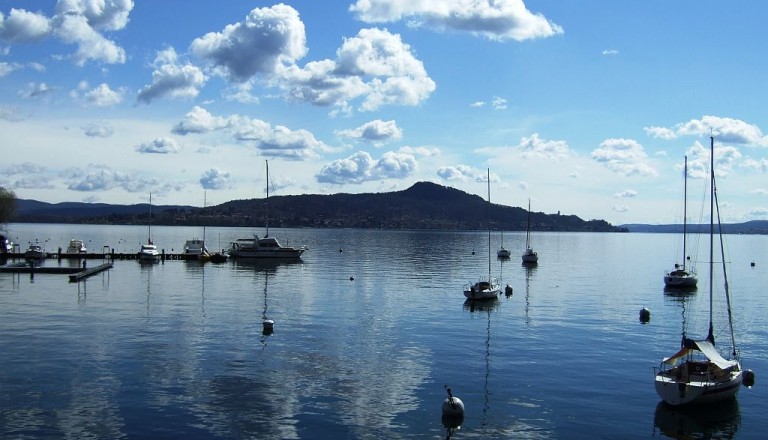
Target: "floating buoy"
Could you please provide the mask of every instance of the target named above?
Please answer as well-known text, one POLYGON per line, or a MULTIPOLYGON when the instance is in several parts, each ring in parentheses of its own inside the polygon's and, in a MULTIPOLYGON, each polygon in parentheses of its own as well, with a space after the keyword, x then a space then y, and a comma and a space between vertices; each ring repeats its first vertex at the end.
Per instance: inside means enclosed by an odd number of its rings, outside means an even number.
POLYGON ((751 267, 755 267, 755 263, 753 260, 750 265, 751 267))
POLYGON ((274 325, 274 321, 270 319, 265 319, 263 322, 263 335, 269 335, 273 333, 274 325))
POLYGON ((505 288, 505 295, 508 297, 513 295, 513 288, 509 285, 507 284, 505 288))
POLYGON ((340 248, 339 251, 339 253, 342 253, 343 251, 344 250, 340 248))
POLYGON ((651 316, 650 310, 644 307, 640 310, 639 317, 641 322, 646 323, 650 320, 650 314, 651 316))
POLYGON ((462 401, 457 397, 453 396, 450 388, 445 384, 445 388, 449 396, 443 401, 442 410, 443 416, 453 416, 451 417, 461 416, 463 419, 464 409, 464 405, 462 401))
POLYGON ((355 277, 354 279, 354 276, 352 276, 348 279, 351 281, 354 281, 355 277))
POLYGON ((475 255, 475 251, 474 250, 470 253, 473 255, 475 255))
POLYGON ((744 372, 743 379, 743 385, 749 388, 750 388, 754 385, 755 379, 755 375, 753 371, 749 369, 744 372))

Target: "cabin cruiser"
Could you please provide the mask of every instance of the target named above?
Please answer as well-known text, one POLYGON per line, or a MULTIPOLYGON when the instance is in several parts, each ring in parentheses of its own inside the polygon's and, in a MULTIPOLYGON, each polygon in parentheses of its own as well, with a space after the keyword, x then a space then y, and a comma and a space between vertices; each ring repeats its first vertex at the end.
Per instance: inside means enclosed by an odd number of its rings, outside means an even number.
POLYGON ((71 239, 66 250, 66 254, 83 254, 87 252, 87 249, 85 245, 83 240, 71 239))
POLYGON ((236 258, 299 258, 307 249, 306 245, 297 248, 286 246, 281 246, 276 238, 267 236, 260 238, 255 233, 253 238, 246 238, 238 239, 230 244, 228 252, 229 256, 236 258))

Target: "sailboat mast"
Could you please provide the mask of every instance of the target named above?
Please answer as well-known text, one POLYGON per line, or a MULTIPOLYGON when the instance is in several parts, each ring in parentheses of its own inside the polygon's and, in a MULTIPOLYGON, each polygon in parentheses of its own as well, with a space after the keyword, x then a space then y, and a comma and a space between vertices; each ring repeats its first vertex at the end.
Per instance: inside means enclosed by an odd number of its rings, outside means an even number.
POLYGON ((491 224, 490 226, 491 218, 491 210, 490 187, 490 170, 488 167, 487 174, 487 185, 488 207, 488 281, 491 282, 491 224))
POLYGON ((709 331, 707 339, 714 344, 713 327, 713 278, 714 256, 714 251, 713 247, 714 241, 714 222, 715 190, 714 152, 714 145, 713 137, 710 137, 711 141, 710 156, 710 232, 709 243, 710 247, 709 258, 709 331))
POLYGON ((684 220, 683 229, 683 258, 682 269, 685 270, 686 268, 687 253, 686 249, 687 237, 687 156, 685 156, 684 169, 684 211, 683 222, 684 220))
POLYGON ((722 225, 720 215, 716 184, 714 187, 714 194, 717 217, 718 233, 720 248, 720 255, 723 272, 724 282, 724 287, 726 299, 728 322, 730 332, 732 347, 732 354, 734 358, 737 356, 735 336, 733 326, 733 320, 728 279, 727 275, 725 253, 723 240, 722 225))
POLYGON ((203 243, 205 240, 205 231, 206 233, 205 219, 206 211, 205 213, 207 202, 207 193, 208 192, 204 191, 204 197, 203 216, 204 216, 203 223, 203 243))
POLYGON ((152 244, 151 235, 151 231, 152 211, 152 196, 150 192, 149 197, 149 209, 148 230, 148 244, 152 244))
POLYGON ((265 221, 266 233, 265 237, 269 237, 269 228, 268 224, 269 218, 269 200, 268 202, 269 194, 269 173, 268 160, 265 160, 266 164, 266 212, 265 221))
POLYGON ((528 205, 527 228, 526 239, 526 249, 530 249, 530 200, 529 198, 528 205))

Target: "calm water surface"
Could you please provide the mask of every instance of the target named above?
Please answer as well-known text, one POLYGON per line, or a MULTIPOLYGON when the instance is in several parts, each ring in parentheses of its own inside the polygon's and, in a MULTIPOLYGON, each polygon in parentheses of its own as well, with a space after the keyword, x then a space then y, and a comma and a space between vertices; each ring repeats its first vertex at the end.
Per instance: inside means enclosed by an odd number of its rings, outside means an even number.
MULTIPOLYGON (((493 272, 514 288, 514 294, 482 308, 466 305, 460 288, 488 269, 486 234, 482 232, 449 232, 277 229, 270 232, 285 244, 310 246, 301 263, 198 263, 175 261, 145 266, 133 261, 116 261, 113 269, 76 284, 63 275, 0 274, 0 438, 253 438, 310 439, 365 438, 445 438, 448 433, 440 417, 446 384, 465 402, 466 416, 453 438, 595 439, 668 437, 764 439, 768 401, 763 381, 768 370, 768 337, 765 326, 768 236, 729 236, 730 281, 743 364, 757 373, 756 387, 741 390, 737 401, 708 414, 674 411, 660 404, 653 387, 653 366, 678 347, 684 306, 691 326, 705 322, 697 306, 706 297, 703 275, 698 292, 684 298, 663 293, 662 272, 674 262, 676 246, 672 235, 551 233, 534 235, 534 247, 542 257, 537 268, 524 268, 518 261, 525 242, 523 233, 505 233, 505 246, 513 250, 513 258, 505 263, 492 259, 493 272), (262 335, 263 317, 275 320, 274 334, 262 335), (643 326, 637 317, 642 306, 651 309, 651 321, 643 326)), ((147 237, 146 227, 10 224, 9 237, 25 246, 29 241, 44 241, 49 252, 65 246, 70 238, 83 238, 92 251, 134 252, 147 237)), ((202 236, 201 228, 152 228, 153 241, 168 252, 179 252, 185 240, 202 236)), ((261 229, 206 228, 208 247, 218 248, 261 229)), ((71 264, 48 259, 45 265, 71 264)))

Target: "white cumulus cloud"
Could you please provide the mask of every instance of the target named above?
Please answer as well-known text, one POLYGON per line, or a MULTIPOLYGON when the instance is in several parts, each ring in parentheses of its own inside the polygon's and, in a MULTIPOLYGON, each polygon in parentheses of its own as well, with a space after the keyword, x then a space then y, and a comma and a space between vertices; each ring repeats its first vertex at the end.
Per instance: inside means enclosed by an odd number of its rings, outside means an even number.
POLYGON ((603 141, 598 148, 592 151, 591 155, 594 160, 602 164, 612 171, 618 173, 628 176, 638 175, 643 176, 653 176, 657 175, 657 171, 647 163, 647 155, 641 145, 636 141, 629 139, 614 139, 616 138, 603 141))
POLYGON ((452 0, 430 1, 398 0, 359 0, 349 8, 362 21, 376 23, 395 22, 408 19, 408 25, 443 31, 465 32, 490 39, 502 41, 510 39, 520 41, 531 39, 548 37, 563 33, 562 27, 552 22, 540 14, 534 13, 527 9, 523 0, 452 0))

